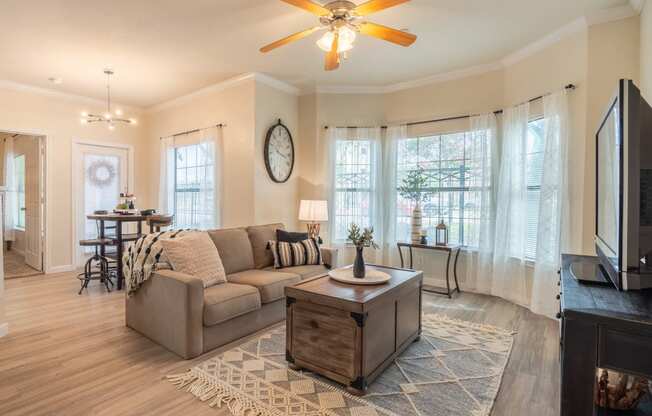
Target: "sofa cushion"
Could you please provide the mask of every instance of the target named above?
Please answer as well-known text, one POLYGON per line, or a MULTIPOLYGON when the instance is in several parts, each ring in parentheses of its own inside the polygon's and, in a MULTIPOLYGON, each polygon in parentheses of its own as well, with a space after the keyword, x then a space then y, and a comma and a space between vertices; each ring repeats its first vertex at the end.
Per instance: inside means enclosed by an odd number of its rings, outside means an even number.
POLYGON ((254 264, 256 269, 262 269, 272 265, 274 261, 271 251, 267 249, 268 241, 276 239, 276 230, 283 230, 285 226, 281 223, 275 223, 277 224, 260 225, 247 227, 247 231, 253 250, 254 264))
POLYGON ((297 283, 301 281, 300 275, 296 274, 279 272, 267 270, 259 270, 253 269, 233 274, 227 275, 227 280, 232 283, 254 286, 259 290, 262 304, 269 303, 284 298, 284 288, 297 283))
POLYGON ((226 282, 226 277, 222 262, 215 246, 206 232, 198 231, 179 238, 161 239, 160 241, 165 255, 172 266, 173 270, 196 277, 202 280, 205 288, 226 282))
POLYGON ((248 234, 245 228, 235 228, 231 229, 210 230, 208 233, 216 247, 220 255, 226 274, 236 273, 245 270, 254 269, 254 260, 252 246, 250 242, 248 234))
POLYGON ((203 320, 204 326, 212 326, 256 310, 261 308, 261 301, 259 292, 255 287, 251 286, 229 283, 225 283, 218 285, 209 287, 204 290, 204 301, 203 320))
POLYGON ((301 266, 288 267, 279 269, 272 269, 278 272, 295 274, 300 276, 302 280, 320 275, 324 275, 328 273, 329 269, 323 265, 303 265, 301 266))

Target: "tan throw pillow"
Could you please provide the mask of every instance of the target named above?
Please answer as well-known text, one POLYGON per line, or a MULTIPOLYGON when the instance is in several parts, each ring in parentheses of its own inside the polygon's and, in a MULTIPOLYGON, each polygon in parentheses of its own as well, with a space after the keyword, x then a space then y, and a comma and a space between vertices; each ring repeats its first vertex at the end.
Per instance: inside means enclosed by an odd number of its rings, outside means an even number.
POLYGON ((171 265, 173 270, 196 277, 202 280, 204 288, 226 282, 226 277, 223 265, 217 249, 211 239, 206 232, 196 232, 181 238, 167 239, 160 240, 163 247, 163 251, 168 260, 171 265))

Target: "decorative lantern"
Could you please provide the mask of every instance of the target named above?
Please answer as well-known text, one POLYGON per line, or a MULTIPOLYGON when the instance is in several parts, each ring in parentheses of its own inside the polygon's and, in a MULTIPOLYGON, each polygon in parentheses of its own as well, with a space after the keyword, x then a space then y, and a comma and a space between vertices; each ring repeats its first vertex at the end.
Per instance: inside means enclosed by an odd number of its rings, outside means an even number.
POLYGON ((435 242, 437 246, 447 246, 448 244, 448 231, 447 227, 444 223, 442 219, 441 222, 436 226, 435 235, 435 242))

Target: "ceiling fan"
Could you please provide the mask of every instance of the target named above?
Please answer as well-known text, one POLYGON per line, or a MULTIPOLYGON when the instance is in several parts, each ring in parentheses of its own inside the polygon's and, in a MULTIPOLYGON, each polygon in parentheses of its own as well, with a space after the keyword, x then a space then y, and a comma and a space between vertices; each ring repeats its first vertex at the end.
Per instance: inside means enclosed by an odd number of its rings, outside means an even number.
POLYGON ((359 5, 347 0, 332 1, 322 6, 310 0, 280 0, 312 13, 320 18, 320 25, 291 35, 265 46, 259 50, 265 53, 294 41, 302 39, 320 30, 328 30, 317 42, 317 45, 326 52, 325 70, 330 71, 340 68, 340 55, 352 49, 357 33, 374 37, 406 47, 412 45, 418 37, 407 32, 391 28, 363 20, 368 15, 409 1, 411 0, 371 0, 359 5))

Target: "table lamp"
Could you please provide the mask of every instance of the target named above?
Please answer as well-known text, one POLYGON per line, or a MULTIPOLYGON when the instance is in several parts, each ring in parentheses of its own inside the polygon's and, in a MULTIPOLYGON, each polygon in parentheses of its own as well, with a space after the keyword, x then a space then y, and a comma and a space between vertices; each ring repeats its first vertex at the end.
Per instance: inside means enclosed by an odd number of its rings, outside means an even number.
POLYGON ((307 228, 310 239, 311 238, 319 239, 320 227, 320 222, 328 222, 328 205, 326 200, 300 200, 299 221, 307 222, 307 228))

